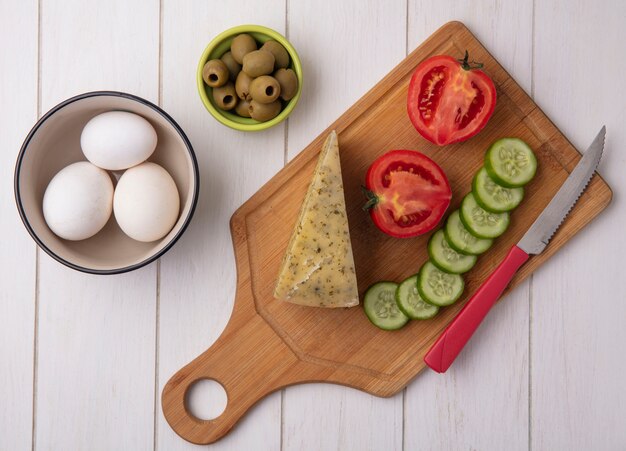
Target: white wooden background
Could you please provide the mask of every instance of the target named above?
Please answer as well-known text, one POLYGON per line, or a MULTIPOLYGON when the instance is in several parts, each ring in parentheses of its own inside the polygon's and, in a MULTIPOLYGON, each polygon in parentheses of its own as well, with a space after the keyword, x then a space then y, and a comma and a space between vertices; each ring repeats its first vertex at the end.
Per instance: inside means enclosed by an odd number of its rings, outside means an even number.
POLYGON ((626 1, 551 0, 385 0, 265 0, 133 0, 0 0, 0 450, 196 450, 173 433, 160 412, 160 391, 169 377, 213 342, 225 326, 232 308, 235 272, 227 221, 234 210, 322 130, 443 23, 455 19, 465 23, 580 150, 585 148, 603 123, 608 129, 605 157, 599 169, 616 193, 610 208, 494 310, 458 361, 445 377, 426 370, 398 395, 386 400, 336 385, 295 386, 264 399, 228 436, 210 448, 218 450, 526 450, 626 450, 626 298, 624 256, 626 133, 626 1), (125 90, 158 103, 181 124, 196 150, 201 170, 201 197, 192 225, 177 245, 161 261, 130 274, 108 277, 91 276, 68 270, 37 249, 19 220, 13 201, 13 165, 23 137, 42 113, 69 96, 95 89, 125 90), (242 134, 221 126, 203 109, 195 89, 195 69, 200 54, 213 35, 242 23, 261 23, 287 35, 300 53, 306 78, 303 98, 287 123, 261 134, 242 134))

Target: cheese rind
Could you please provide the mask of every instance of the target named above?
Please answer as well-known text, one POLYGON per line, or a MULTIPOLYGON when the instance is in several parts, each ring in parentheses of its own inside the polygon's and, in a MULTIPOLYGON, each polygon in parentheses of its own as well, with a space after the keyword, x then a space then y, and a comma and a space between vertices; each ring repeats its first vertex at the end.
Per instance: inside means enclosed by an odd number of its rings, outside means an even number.
POLYGON ((356 306, 359 302, 357 284, 343 189, 337 134, 334 130, 325 141, 310 185, 281 265, 274 295, 278 299, 302 305, 328 308, 356 306))

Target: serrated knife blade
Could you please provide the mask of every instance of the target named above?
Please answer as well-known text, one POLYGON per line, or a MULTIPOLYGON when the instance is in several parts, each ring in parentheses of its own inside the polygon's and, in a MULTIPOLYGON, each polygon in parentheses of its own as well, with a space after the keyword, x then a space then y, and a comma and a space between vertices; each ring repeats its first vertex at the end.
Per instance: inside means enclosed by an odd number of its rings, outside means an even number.
POLYGON ((538 254, 543 251, 554 234, 584 191, 592 177, 601 159, 603 153, 606 130, 605 126, 603 126, 576 166, 557 193, 524 235, 517 246, 528 254, 538 254))
POLYGON ((513 246, 503 261, 483 283, 435 342, 424 358, 426 364, 436 371, 442 373, 448 369, 507 286, 519 268, 529 259, 529 255, 541 253, 583 192, 591 179, 598 165, 603 153, 606 129, 604 125, 581 159, 556 194, 534 222, 518 244, 513 246))

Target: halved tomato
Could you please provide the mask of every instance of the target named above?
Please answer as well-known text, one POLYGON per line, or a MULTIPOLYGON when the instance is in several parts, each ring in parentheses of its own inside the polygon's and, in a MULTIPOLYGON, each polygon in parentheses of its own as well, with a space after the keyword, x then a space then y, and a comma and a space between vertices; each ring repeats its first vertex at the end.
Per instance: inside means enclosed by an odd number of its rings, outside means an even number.
POLYGON ((408 150, 392 150, 375 160, 370 167, 366 176, 366 193, 368 201, 364 208, 369 210, 374 223, 381 231, 394 237, 406 238, 424 234, 431 230, 438 224, 449 205, 452 195, 448 181, 442 169, 431 159, 419 152, 408 150))
POLYGON ((475 135, 486 125, 494 110, 496 102, 496 91, 493 82, 484 72, 478 69, 483 65, 468 61, 467 51, 463 60, 458 60, 446 55, 432 56, 418 65, 411 79, 408 92, 407 105, 408 114, 413 125, 423 137, 435 144, 442 145, 463 141, 475 135))

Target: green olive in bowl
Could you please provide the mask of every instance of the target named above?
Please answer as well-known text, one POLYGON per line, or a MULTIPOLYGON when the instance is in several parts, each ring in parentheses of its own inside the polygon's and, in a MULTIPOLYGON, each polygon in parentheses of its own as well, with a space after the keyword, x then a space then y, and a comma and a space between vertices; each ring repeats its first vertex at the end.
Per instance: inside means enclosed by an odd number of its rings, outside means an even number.
POLYGON ((234 85, 232 82, 228 82, 228 83, 222 86, 213 89, 213 98, 218 107, 226 111, 232 110, 236 105, 238 100, 234 85))
POLYGON ((243 99, 250 100, 250 85, 253 80, 246 72, 242 71, 241 70, 237 77, 235 84, 236 91, 238 98, 243 99))
POLYGON ((234 58, 231 51, 224 53, 220 59, 226 66, 229 72, 230 80, 234 82, 238 75, 241 70, 241 66, 234 58))
POLYGON ((231 52, 234 59, 238 64, 243 64, 243 59, 245 55, 253 51, 257 50, 257 46, 256 42, 254 38, 248 34, 240 34, 233 39, 231 46, 231 52))
POLYGON ((218 59, 208 61, 204 66, 203 71, 203 79, 205 83, 209 86, 214 88, 219 87, 223 85, 228 81, 229 77, 229 72, 227 67, 224 62, 218 59))
POLYGON ((281 92, 281 88, 278 81, 273 77, 266 75, 265 75, 254 78, 250 84, 250 95, 252 99, 258 102, 267 104, 277 100, 281 92))
POLYGON ((269 103, 261 103, 253 99, 250 103, 249 109, 250 117, 258 121, 264 122, 270 120, 274 118, 280 113, 282 106, 279 100, 269 103))
POLYGON ((239 116, 248 118, 252 117, 250 115, 249 109, 250 105, 249 101, 244 99, 240 99, 235 108, 235 111, 239 116))
POLYGON ((273 72, 275 61, 274 55, 272 53, 265 50, 256 50, 246 54, 243 58, 242 70, 250 76, 254 78, 264 75, 270 74, 273 72))
POLYGON ((295 73, 292 69, 280 69, 274 73, 274 79, 279 83, 281 91, 280 97, 286 101, 290 100, 295 96, 298 91, 298 81, 297 77, 295 73))
POLYGON ((287 68, 289 65, 289 55, 287 51, 281 44, 274 40, 269 40, 263 44, 260 50, 268 51, 274 55, 275 61, 275 68, 287 68))

